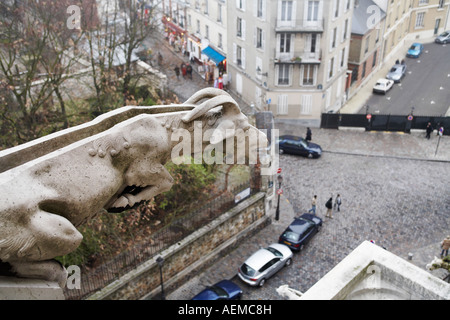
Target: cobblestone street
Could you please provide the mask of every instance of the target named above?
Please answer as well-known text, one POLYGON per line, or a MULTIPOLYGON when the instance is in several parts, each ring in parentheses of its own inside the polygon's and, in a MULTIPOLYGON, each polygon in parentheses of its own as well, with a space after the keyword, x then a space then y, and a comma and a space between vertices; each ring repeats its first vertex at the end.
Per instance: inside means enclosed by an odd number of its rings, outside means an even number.
MULTIPOLYGON (((412 263, 423 269, 440 251, 439 243, 450 233, 450 137, 444 136, 439 142, 435 132, 430 140, 425 140, 425 132, 414 132, 410 134, 318 129, 313 127, 313 141, 322 146, 324 153, 320 159, 310 159, 289 155, 280 155, 280 165, 284 179, 280 207, 280 221, 276 221, 242 243, 230 253, 177 289, 166 296, 168 300, 190 299, 207 286, 224 279, 233 279, 244 291, 243 300, 277 300, 284 299, 275 291, 279 286, 287 284, 292 288, 305 292, 365 240, 371 240, 407 261, 409 252, 413 254, 412 263), (263 288, 253 288, 246 285, 236 276, 237 269, 243 261, 260 248, 278 241, 278 237, 296 215, 308 211, 313 194, 318 194, 318 215, 325 219, 324 227, 302 251, 294 255, 293 263, 268 280, 263 288), (342 195, 341 212, 334 212, 333 219, 325 218, 325 202, 331 196, 335 197, 338 192, 342 195)), ((170 88, 184 101, 199 89, 210 86, 195 71, 192 79, 176 78, 173 68, 184 60, 165 43, 157 45, 158 39, 148 45, 163 53, 164 63, 160 69, 168 75, 170 88)), ((306 128, 286 125, 280 128, 280 134, 291 134, 304 136, 306 128)), ((446 274, 444 270, 437 270, 429 273, 441 278, 446 274)), ((248 106, 237 100, 245 112, 248 106)), ((274 209, 270 214, 274 216, 274 209)))
MULTIPOLYGON (((281 155, 280 165, 284 179, 282 189, 280 221, 273 223, 243 243, 235 250, 170 295, 167 299, 189 299, 204 288, 224 278, 233 279, 244 291, 244 300, 277 300, 282 299, 275 290, 284 283, 302 292, 306 291, 344 258, 364 240, 371 240, 407 261, 409 252, 413 254, 412 263, 423 269, 440 251, 439 244, 450 232, 450 163, 446 161, 423 160, 426 154, 411 154, 409 158, 403 148, 411 149, 408 144, 418 143, 425 150, 428 143, 430 147, 435 144, 423 138, 421 133, 402 135, 394 133, 366 133, 316 129, 313 133, 313 141, 322 145, 325 151, 320 159, 309 159, 291 155, 281 155), (296 214, 306 212, 310 207, 310 200, 315 193, 318 197, 318 214, 325 221, 322 229, 302 251, 294 255, 293 263, 268 280, 263 288, 252 288, 242 283, 236 275, 238 266, 257 249, 278 241, 278 237, 296 214), (335 197, 338 192, 342 195, 341 212, 333 212, 333 219, 325 218, 325 202, 331 196, 335 197), (384 148, 373 146, 372 139, 385 143, 384 148), (346 146, 329 142, 349 139, 346 146), (350 153, 345 149, 353 147, 358 153, 350 153)), ((446 273, 442 269, 430 272, 441 278, 446 273)), ((449 159, 447 148, 440 157, 449 159)), ((428 157, 433 158, 434 152, 428 157)))

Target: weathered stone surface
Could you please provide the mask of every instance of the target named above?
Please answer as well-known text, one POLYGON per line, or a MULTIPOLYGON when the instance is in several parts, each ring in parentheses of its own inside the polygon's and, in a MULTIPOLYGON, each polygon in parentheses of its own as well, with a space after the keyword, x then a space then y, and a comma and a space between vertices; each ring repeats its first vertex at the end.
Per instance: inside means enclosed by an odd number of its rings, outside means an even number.
MULTIPOLYGON (((55 272, 55 264, 48 260, 67 254, 76 249, 83 239, 76 228, 105 210, 121 210, 147 200, 171 188, 173 180, 164 167, 165 162, 172 160, 173 149, 179 142, 179 137, 173 138, 173 133, 182 128, 188 135, 195 148, 187 148, 189 155, 201 152, 208 146, 222 144, 222 150, 226 150, 227 138, 234 139, 234 135, 239 129, 248 135, 255 134, 260 142, 266 140, 265 135, 249 124, 234 100, 223 90, 208 88, 196 93, 182 105, 156 108, 164 113, 153 112, 155 108, 133 108, 129 110, 117 111, 102 116, 100 121, 58 133, 48 138, 40 139, 11 150, 0 153, 0 164, 3 157, 18 163, 3 166, 10 169, 0 173, 0 260, 9 263, 18 276, 56 280, 61 282, 66 272, 59 265, 55 272), (200 150, 196 147, 198 130, 200 130, 200 150), (126 114, 142 113, 125 120, 126 114), (32 150, 39 150, 38 156, 33 159, 32 150)), ((245 159, 257 152, 258 141, 254 140, 245 148, 245 159)), ((182 154, 187 155, 183 147, 182 154)), ((234 155, 239 153, 234 149, 234 155)))

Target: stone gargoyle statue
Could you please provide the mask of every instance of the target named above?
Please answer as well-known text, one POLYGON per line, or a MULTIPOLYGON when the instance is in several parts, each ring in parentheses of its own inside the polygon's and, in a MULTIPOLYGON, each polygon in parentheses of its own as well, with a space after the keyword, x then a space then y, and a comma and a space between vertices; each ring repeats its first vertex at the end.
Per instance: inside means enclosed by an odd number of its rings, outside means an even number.
MULTIPOLYGON (((89 124, 67 129, 43 139, 0 152, 0 251, 0 262, 9 268, 8 273, 18 277, 33 278, 57 281, 63 288, 67 279, 67 271, 53 258, 68 254, 77 248, 83 239, 77 228, 101 212, 124 210, 170 189, 173 183, 173 179, 163 165, 172 158, 174 147, 180 143, 180 133, 174 140, 173 135, 180 130, 191 135, 182 137, 193 147, 190 155, 204 151, 207 146, 223 144, 223 148, 238 130, 256 135, 257 139, 251 139, 245 149, 246 165, 250 155, 258 153, 258 144, 263 146, 268 142, 265 134, 249 124, 248 120, 231 96, 221 89, 208 88, 198 92, 181 105, 146 107, 125 107, 99 117, 102 121, 94 119, 94 126, 89 124), (198 129, 201 134, 200 150, 194 144, 198 144, 198 129)), ((232 154, 238 154, 236 149, 232 154)))

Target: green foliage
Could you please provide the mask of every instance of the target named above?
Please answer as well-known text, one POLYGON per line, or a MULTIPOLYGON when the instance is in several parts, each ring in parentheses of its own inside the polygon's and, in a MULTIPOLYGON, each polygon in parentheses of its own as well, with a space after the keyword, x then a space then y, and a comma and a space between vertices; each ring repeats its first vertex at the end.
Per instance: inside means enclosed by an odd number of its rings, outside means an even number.
POLYGON ((208 199, 215 183, 215 174, 213 166, 194 164, 185 164, 177 165, 169 163, 165 166, 174 179, 174 185, 171 190, 156 197, 151 201, 141 204, 136 208, 116 214, 104 212, 97 217, 79 228, 79 230, 83 235, 83 242, 73 253, 57 258, 64 266, 75 265, 88 267, 94 267, 137 243, 146 239, 159 229, 164 227, 188 209, 198 205, 200 201, 208 199))

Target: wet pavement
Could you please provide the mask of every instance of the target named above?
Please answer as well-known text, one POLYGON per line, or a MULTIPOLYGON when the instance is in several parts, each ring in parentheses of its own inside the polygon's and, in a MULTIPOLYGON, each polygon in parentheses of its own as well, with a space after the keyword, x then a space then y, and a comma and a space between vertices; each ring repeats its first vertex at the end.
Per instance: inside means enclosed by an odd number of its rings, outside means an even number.
MULTIPOLYGON (((243 299, 254 300, 277 300, 284 299, 275 291, 279 286, 287 284, 294 289, 305 292, 343 259, 364 240, 373 240, 388 250, 423 269, 434 257, 440 254, 439 242, 450 233, 450 136, 439 137, 434 133, 428 141, 423 131, 415 131, 410 134, 390 132, 368 132, 357 130, 313 129, 312 141, 321 145, 324 151, 320 159, 310 159, 289 155, 280 155, 280 165, 284 179, 280 207, 280 220, 276 221, 242 243, 234 250, 166 296, 168 300, 190 299, 207 286, 224 279, 230 279, 238 284, 244 291, 243 299), (242 262, 258 249, 278 241, 278 237, 296 215, 307 211, 310 207, 310 200, 314 194, 318 194, 318 215, 325 220, 323 228, 301 252, 294 255, 293 263, 268 280, 263 288, 253 288, 241 282, 236 275, 237 269, 242 262), (341 212, 333 212, 333 219, 325 218, 325 202, 331 196, 335 197, 338 192, 342 195, 341 212), (408 260, 408 253, 414 254, 412 260, 408 260)), ((158 48, 164 51, 164 69, 169 77, 170 88, 179 96, 182 101, 201 88, 211 86, 194 72, 193 79, 178 79, 173 71, 174 65, 184 60, 163 44, 158 48)), ((307 128, 285 124, 280 130, 280 134, 292 134, 304 136, 307 128)), ((446 274, 442 269, 430 273, 441 278, 446 274)), ((267 213, 274 218, 275 211, 267 213)))
MULTIPOLYGON (((313 141, 321 145, 325 151, 320 159, 309 159, 291 155, 280 155, 280 165, 284 179, 282 188, 283 192, 280 204, 280 219, 245 241, 235 250, 170 294, 167 298, 175 300, 191 298, 205 287, 223 279, 231 279, 244 290, 244 300, 276 300, 283 299, 275 290, 285 284, 304 293, 343 259, 364 240, 371 240, 402 258, 423 269, 434 257, 440 255, 439 242, 450 233, 450 137, 441 138, 442 150, 438 157, 434 157, 434 147, 438 138, 434 136, 428 141, 421 132, 406 135, 395 133, 344 131, 324 129, 313 129, 313 141), (324 226, 303 251, 294 255, 293 263, 268 280, 263 288, 253 288, 241 282, 236 273, 240 264, 255 251, 277 241, 279 236, 297 214, 305 213, 310 207, 310 201, 314 194, 318 195, 318 215, 325 220, 324 226), (332 219, 325 218, 325 202, 330 196, 335 197, 338 192, 342 195, 341 212, 334 211, 332 219), (408 260, 409 253, 413 254, 412 260, 408 260)), ((284 128, 281 133, 302 134, 304 128, 284 128)), ((441 269, 429 273, 441 278, 447 274, 441 269)), ((269 213, 274 217, 274 211, 269 213)))

